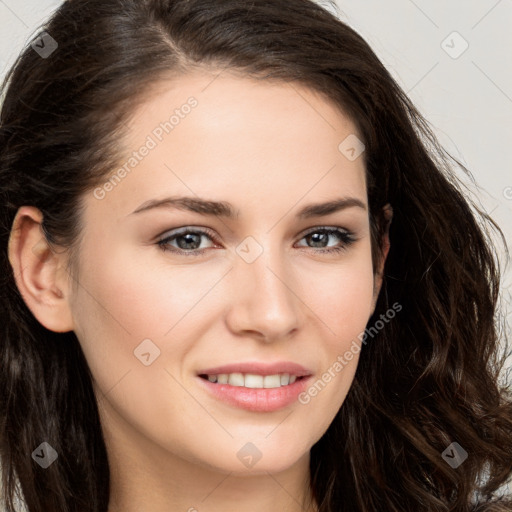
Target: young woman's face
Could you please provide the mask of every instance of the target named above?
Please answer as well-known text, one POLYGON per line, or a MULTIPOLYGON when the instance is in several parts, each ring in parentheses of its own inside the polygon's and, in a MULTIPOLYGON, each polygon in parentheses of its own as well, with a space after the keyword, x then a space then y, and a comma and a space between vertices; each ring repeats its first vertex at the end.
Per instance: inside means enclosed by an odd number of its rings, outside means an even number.
POLYGON ((293 466, 321 438, 341 406, 354 378, 362 333, 373 310, 378 287, 374 287, 364 164, 358 143, 356 127, 329 102, 299 85, 274 84, 236 77, 224 72, 218 78, 205 74, 192 74, 161 86, 159 93, 149 96, 130 121, 131 135, 121 143, 126 147, 124 172, 114 168, 112 181, 85 196, 84 229, 80 250, 79 285, 70 302, 75 329, 94 377, 102 422, 109 441, 123 445, 135 457, 151 457, 151 453, 162 453, 211 468, 238 473, 277 471, 293 466), (198 211, 164 201, 187 197, 198 211), (280 387, 282 374, 300 375, 304 378, 280 387), (252 374, 220 377, 215 384, 200 376, 204 374, 252 374), (307 207, 344 200, 337 209, 307 207), (211 203, 201 206, 199 201, 222 202, 225 207, 211 208, 211 203), (224 215, 229 202, 233 216, 224 215))

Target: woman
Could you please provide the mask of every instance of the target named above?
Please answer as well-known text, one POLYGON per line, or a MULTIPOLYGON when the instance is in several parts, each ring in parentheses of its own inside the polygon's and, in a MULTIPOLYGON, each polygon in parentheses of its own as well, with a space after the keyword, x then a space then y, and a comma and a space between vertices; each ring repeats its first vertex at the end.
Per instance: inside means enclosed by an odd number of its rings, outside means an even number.
POLYGON ((2 477, 7 510, 12 510, 17 478, 28 511, 282 511, 510 511, 512 500, 497 491, 512 473, 512 401, 498 382, 501 365, 495 316, 500 276, 493 246, 481 221, 500 230, 486 214, 473 211, 450 169, 450 162, 426 123, 365 42, 355 32, 310 0, 236 2, 232 0, 94 0, 65 2, 11 70, 5 82, 0 131, 1 237, 2 250, 1 435, 2 477))

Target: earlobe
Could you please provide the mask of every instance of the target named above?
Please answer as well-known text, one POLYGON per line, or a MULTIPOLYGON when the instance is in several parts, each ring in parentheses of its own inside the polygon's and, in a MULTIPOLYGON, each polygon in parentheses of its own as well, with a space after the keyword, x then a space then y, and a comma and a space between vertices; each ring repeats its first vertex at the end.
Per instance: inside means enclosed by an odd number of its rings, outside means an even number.
POLYGON ((73 329, 73 324, 71 312, 68 301, 68 279, 69 275, 65 269, 65 252, 57 253, 47 241, 41 226, 43 215, 37 208, 30 206, 22 206, 18 211, 12 225, 8 246, 8 255, 13 271, 16 284, 27 306, 38 321, 47 329, 57 332, 67 332, 73 329))

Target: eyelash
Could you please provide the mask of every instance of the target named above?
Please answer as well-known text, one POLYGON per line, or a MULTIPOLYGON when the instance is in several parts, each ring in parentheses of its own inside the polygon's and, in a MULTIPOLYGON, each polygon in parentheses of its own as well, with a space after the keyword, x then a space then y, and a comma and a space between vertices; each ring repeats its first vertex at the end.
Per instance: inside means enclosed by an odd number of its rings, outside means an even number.
MULTIPOLYGON (((157 244, 162 251, 175 253, 186 256, 200 256, 209 249, 195 249, 187 250, 179 249, 169 246, 169 242, 179 237, 189 234, 194 234, 207 236, 213 242, 215 242, 215 237, 212 231, 205 229, 196 229, 186 228, 181 231, 158 241, 157 244)), ((352 233, 344 229, 328 227, 315 227, 304 234, 301 240, 309 235, 320 232, 330 235, 337 235, 344 245, 336 247, 332 247, 325 249, 320 248, 317 252, 324 253, 340 253, 347 250, 350 245, 354 243, 356 239, 352 233)))

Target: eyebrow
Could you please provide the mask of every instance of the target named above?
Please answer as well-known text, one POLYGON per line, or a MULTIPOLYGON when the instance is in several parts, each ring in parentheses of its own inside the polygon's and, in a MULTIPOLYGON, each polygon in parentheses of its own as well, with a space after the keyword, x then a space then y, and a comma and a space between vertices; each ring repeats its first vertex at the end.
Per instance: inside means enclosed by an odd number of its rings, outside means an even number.
MULTIPOLYGON (((138 214, 150 210, 158 208, 174 208, 201 214, 232 219, 238 218, 239 214, 229 202, 221 201, 215 201, 194 197, 166 197, 168 198, 148 200, 142 204, 134 211, 129 215, 138 214)), ((352 207, 356 207, 366 210, 367 208, 364 202, 357 198, 353 197, 345 197, 336 199, 323 203, 316 203, 307 205, 297 212, 297 217, 303 219, 324 216, 352 207)))

